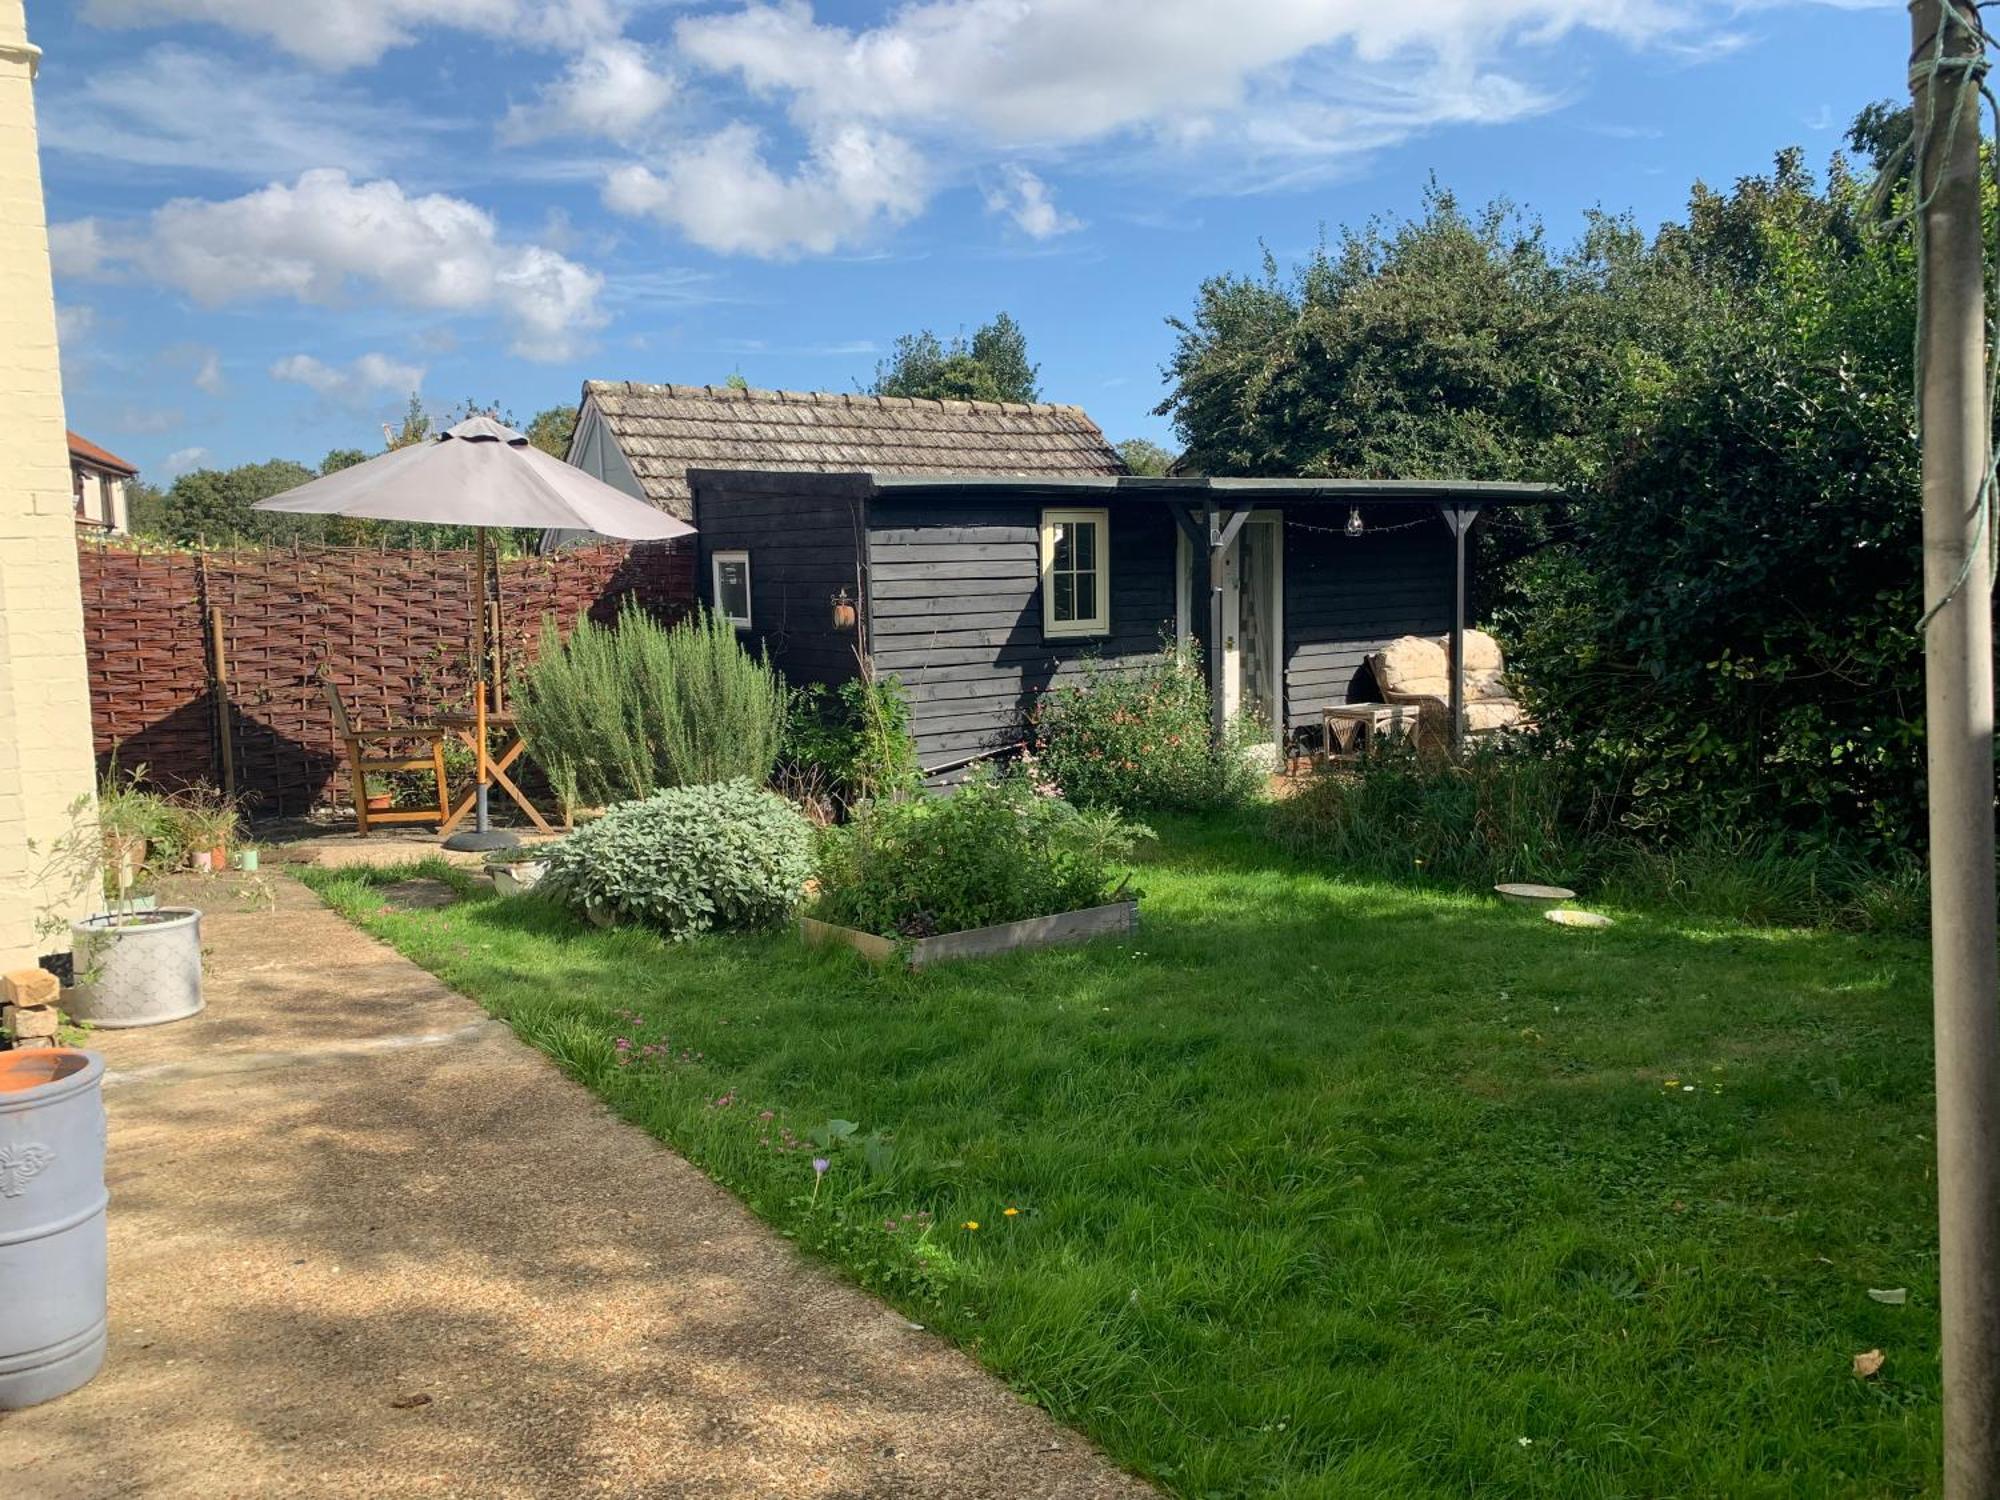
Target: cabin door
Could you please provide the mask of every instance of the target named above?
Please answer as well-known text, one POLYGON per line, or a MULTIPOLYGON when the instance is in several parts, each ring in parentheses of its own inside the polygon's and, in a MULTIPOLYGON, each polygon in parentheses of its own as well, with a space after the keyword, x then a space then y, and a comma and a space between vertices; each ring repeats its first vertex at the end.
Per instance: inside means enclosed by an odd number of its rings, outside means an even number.
POLYGON ((1274 758, 1278 753, 1283 731, 1283 534, 1281 513, 1253 513, 1224 554, 1224 642, 1220 654, 1212 650, 1209 640, 1207 559, 1180 536, 1179 638, 1201 644, 1205 659, 1219 666, 1226 710, 1231 719, 1246 718, 1260 727, 1259 745, 1267 743, 1274 758))

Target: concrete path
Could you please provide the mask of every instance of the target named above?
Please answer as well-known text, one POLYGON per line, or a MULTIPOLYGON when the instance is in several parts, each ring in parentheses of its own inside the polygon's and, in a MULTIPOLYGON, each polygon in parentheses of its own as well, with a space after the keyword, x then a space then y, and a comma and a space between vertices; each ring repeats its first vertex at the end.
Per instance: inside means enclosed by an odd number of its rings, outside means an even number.
POLYGON ((275 910, 249 910, 237 876, 200 884, 210 972, 204 1017, 152 1031, 99 1034, 110 1072, 111 1338, 108 1365, 92 1385, 53 1404, 0 1417, 0 1491, 12 1500, 148 1497, 400 1496, 880 1497, 1138 1497, 1152 1493, 931 1335, 807 1261, 686 1162, 620 1120, 472 1003, 334 916, 293 879, 262 876, 275 910))

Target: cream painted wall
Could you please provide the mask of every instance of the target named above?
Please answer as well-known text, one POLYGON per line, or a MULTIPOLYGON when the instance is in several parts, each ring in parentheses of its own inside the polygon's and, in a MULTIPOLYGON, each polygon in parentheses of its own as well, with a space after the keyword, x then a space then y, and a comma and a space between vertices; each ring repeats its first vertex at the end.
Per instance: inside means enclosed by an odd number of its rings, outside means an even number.
POLYGON ((37 55, 27 42, 23 0, 0 0, 0 971, 28 965, 39 952, 68 948, 66 935, 50 942, 37 937, 37 913, 53 901, 68 916, 90 905, 87 894, 45 884, 49 848, 74 829, 72 807, 92 794, 94 773, 73 508, 33 94, 37 55))

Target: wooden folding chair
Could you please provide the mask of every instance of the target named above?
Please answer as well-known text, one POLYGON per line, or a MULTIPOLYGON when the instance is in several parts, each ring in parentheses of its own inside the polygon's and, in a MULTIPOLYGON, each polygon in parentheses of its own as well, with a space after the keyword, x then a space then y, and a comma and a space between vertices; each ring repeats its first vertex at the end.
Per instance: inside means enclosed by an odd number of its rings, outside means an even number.
POLYGON ((337 733, 345 747, 354 793, 354 806, 357 834, 366 837, 372 824, 411 823, 443 824, 449 815, 449 799, 444 751, 450 732, 437 726, 414 726, 363 731, 353 728, 340 693, 330 674, 322 667, 320 677, 337 733), (433 771, 437 801, 436 807, 405 808, 371 814, 367 808, 367 777, 374 773, 419 771, 427 769, 433 771), (427 740, 430 748, 428 756, 370 758, 367 747, 372 743, 427 740))

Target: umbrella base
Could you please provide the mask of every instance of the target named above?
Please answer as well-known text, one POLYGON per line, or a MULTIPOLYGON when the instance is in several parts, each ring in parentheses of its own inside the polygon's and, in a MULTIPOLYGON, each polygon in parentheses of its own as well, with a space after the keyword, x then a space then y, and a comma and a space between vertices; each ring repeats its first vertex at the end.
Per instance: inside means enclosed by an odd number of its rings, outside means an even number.
POLYGON ((472 829, 456 833, 445 839, 442 846, 446 851, 459 852, 489 852, 517 848, 521 840, 515 834, 501 829, 472 829))

